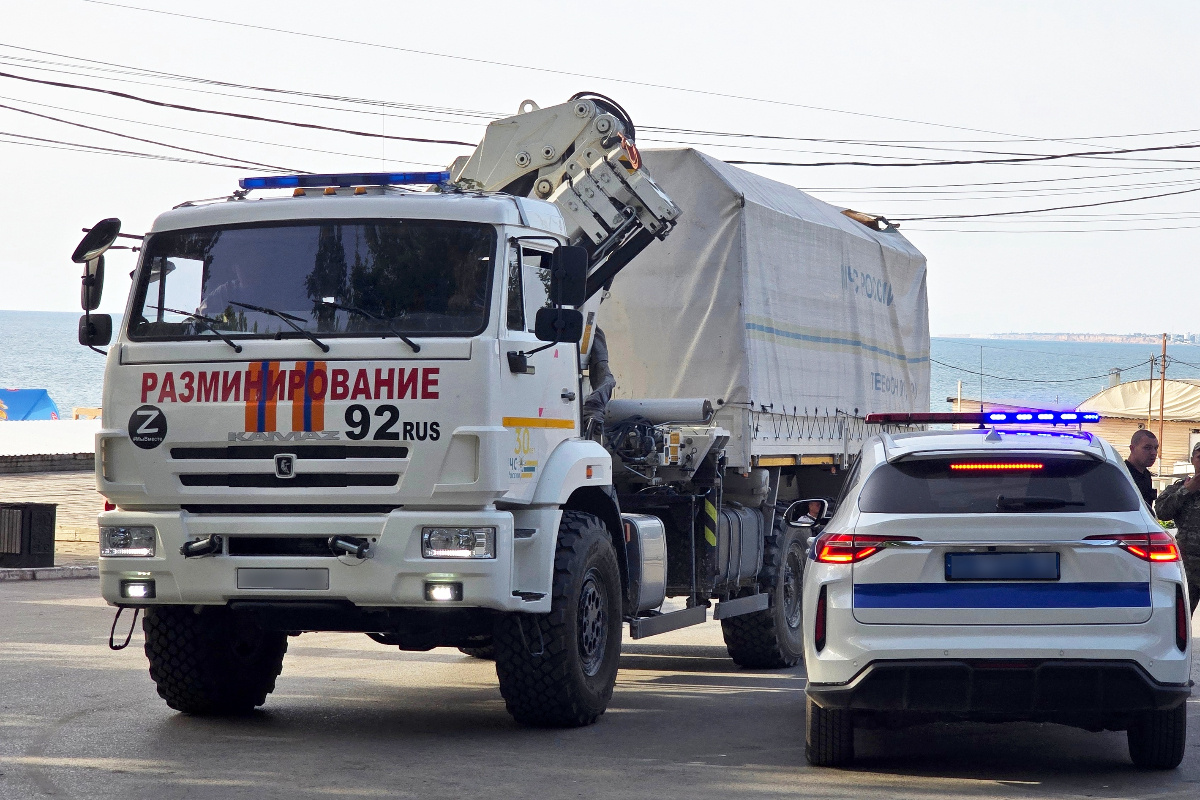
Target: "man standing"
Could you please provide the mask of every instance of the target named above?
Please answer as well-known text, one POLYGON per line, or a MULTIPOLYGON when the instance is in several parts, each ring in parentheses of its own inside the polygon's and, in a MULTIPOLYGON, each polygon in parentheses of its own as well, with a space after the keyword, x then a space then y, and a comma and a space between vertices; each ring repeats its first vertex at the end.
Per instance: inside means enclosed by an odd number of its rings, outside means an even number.
POLYGON ((1192 477, 1180 480, 1166 489, 1156 503, 1157 516, 1164 520, 1174 520, 1176 524, 1176 541, 1180 550, 1187 582, 1191 608, 1194 612, 1200 600, 1200 442, 1193 447, 1190 459, 1194 471, 1192 477))
POLYGON ((1128 469, 1138 490, 1149 508, 1154 509, 1157 492, 1153 487, 1152 479, 1149 469, 1157 459, 1159 447, 1159 443, 1156 436, 1146 429, 1137 429, 1131 438, 1129 458, 1125 462, 1128 469))

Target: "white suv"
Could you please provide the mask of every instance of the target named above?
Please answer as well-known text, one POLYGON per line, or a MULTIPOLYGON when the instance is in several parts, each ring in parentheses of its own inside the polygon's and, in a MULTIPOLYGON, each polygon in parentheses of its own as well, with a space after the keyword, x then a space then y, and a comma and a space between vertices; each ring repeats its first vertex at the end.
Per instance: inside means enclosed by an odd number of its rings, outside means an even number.
MULTIPOLYGON (((1044 721, 1097 730, 1127 730, 1131 760, 1143 768, 1173 769, 1183 758, 1186 734, 1186 699, 1191 693, 1189 604, 1177 546, 1143 504, 1119 455, 1106 441, 1086 433, 984 429, 883 434, 867 441, 825 528, 811 544, 804 582, 804 651, 808 675, 806 756, 815 765, 846 764, 854 758, 854 727, 897 727, 937 720, 1044 721)), ((870 422, 923 422, 936 415, 877 415, 870 422)))

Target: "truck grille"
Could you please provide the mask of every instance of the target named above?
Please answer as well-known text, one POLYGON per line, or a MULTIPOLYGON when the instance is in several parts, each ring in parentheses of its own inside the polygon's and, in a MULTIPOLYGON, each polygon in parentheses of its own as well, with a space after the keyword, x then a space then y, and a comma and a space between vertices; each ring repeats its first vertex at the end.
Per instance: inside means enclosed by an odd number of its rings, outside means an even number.
POLYGON ((182 460, 215 459, 258 459, 269 460, 278 454, 291 454, 299 458, 332 459, 404 459, 408 457, 408 448, 395 446, 305 445, 282 443, 265 445, 237 445, 206 447, 173 447, 170 452, 173 459, 182 460))
POLYGON ((328 545, 328 537, 289 537, 267 536, 256 537, 244 536, 230 536, 228 540, 228 554, 232 556, 298 556, 335 557, 328 545))
POLYGON ((180 474, 179 478, 182 486, 199 487, 265 488, 338 488, 372 486, 395 486, 399 479, 399 473, 365 474, 319 473, 307 474, 299 474, 289 478, 280 478, 271 474, 254 474, 234 473, 232 474, 180 474))

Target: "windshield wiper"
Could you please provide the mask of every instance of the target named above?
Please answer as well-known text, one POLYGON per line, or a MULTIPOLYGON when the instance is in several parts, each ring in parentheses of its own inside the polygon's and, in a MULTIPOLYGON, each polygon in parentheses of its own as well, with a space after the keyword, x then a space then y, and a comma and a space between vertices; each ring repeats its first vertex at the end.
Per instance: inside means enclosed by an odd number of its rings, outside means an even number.
POLYGON ((1084 501, 1073 501, 1055 497, 1037 496, 1007 497, 1001 495, 997 497, 996 511, 1003 511, 1030 509, 1047 510, 1069 506, 1085 506, 1084 501))
POLYGON ((307 322, 305 319, 273 309, 230 300, 229 304, 250 310, 274 316, 282 320, 294 330, 313 342, 324 352, 329 353, 329 346, 320 341, 314 334, 298 326, 296 322, 307 322))
POLYGON ((243 351, 243 347, 213 326, 217 324, 223 324, 220 320, 197 314, 163 306, 148 305, 147 307, 182 315, 191 320, 203 329, 212 333, 239 353, 243 351))
POLYGON ((365 317, 384 324, 390 332, 400 339, 411 348, 414 353, 420 352, 421 346, 405 335, 396 330, 389 321, 360 308, 339 303, 333 298, 322 298, 321 304, 327 306, 365 317))

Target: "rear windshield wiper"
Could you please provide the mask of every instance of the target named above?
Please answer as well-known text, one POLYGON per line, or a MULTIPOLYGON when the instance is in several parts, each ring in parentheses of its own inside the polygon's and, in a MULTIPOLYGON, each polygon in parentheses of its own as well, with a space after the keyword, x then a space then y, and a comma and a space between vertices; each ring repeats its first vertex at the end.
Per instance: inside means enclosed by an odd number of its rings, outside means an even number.
POLYGON ((212 333, 239 353, 243 351, 243 347, 213 326, 217 324, 223 324, 220 320, 197 314, 163 306, 147 305, 151 308, 181 315, 193 321, 199 327, 212 333))
POLYGON ((282 320, 294 330, 315 343, 324 352, 329 352, 329 346, 320 341, 314 334, 298 326, 295 322, 307 322, 304 318, 292 315, 273 309, 230 300, 231 305, 274 316, 282 320))
POLYGON ((1007 497, 1000 495, 997 499, 996 511, 1009 511, 1027 509, 1047 510, 1069 506, 1085 506, 1084 501, 1073 501, 1055 497, 1037 496, 1007 497))
POLYGON ((339 303, 333 298, 322 298, 321 304, 327 306, 371 319, 387 326, 388 330, 411 348, 414 353, 420 352, 420 345, 395 329, 389 321, 360 308, 339 303))

